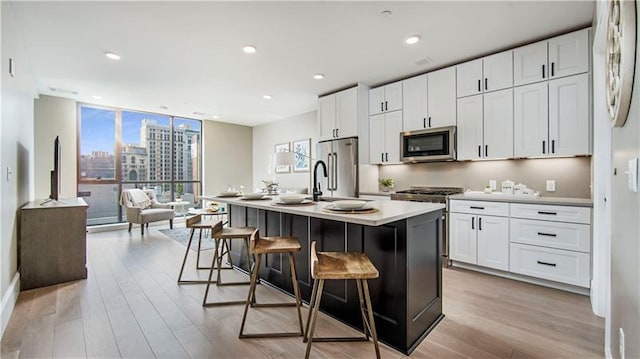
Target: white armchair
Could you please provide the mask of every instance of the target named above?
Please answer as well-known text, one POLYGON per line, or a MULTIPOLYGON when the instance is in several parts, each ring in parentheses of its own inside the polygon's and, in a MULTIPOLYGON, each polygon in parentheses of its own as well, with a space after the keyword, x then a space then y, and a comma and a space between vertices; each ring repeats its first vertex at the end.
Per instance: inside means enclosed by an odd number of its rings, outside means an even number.
POLYGON ((130 189, 126 190, 121 193, 120 204, 125 207, 127 221, 129 222, 129 226, 128 231, 131 232, 133 222, 141 225, 141 234, 144 235, 144 228, 151 222, 165 220, 169 220, 170 228, 173 228, 174 209, 169 205, 157 202, 155 191, 151 190, 130 189))

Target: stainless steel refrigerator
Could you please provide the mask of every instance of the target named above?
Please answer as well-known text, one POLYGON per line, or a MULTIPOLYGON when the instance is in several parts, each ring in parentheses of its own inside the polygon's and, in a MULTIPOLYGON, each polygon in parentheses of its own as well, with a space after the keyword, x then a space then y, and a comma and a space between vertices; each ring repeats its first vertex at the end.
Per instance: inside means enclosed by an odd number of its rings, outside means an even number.
POLYGON ((318 168, 318 180, 320 183, 323 196, 344 197, 355 197, 358 192, 358 141, 357 137, 323 141, 317 144, 317 158, 325 162, 328 170, 327 177, 322 176, 322 169, 318 168))

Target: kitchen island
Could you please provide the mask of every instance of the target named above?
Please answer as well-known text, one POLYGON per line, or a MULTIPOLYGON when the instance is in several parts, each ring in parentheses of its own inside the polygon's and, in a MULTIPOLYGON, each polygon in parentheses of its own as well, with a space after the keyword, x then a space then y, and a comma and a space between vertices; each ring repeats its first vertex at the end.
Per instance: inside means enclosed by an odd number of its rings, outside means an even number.
MULTIPOLYGON (((377 209, 376 213, 364 214, 329 213, 326 208, 331 202, 319 202, 308 205, 278 205, 274 199, 252 200, 203 196, 203 199, 227 203, 231 226, 250 226, 259 228, 261 236, 297 236, 303 249, 295 255, 297 274, 303 300, 309 302, 313 284, 310 271, 310 243, 316 240, 318 251, 363 252, 367 254, 380 273, 380 277, 369 282, 378 336, 381 341, 406 354, 410 354, 422 340, 442 319, 442 271, 441 266, 442 204, 398 201, 370 201, 367 206, 377 209)), ((353 281, 336 280, 326 282, 320 310, 362 331, 357 288, 353 281)), ((289 293, 293 293, 287 257, 279 254, 269 255, 261 263, 260 278, 268 283, 289 293)), ((240 268, 249 269, 242 252, 244 248, 239 243, 232 243, 231 253, 234 261, 240 268)))

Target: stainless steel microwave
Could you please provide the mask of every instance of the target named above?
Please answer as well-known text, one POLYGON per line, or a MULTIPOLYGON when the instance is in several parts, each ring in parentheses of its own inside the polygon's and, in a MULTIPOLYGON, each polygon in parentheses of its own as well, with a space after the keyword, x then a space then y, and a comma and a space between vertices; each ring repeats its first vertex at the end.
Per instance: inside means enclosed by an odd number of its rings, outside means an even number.
POLYGON ((432 128, 421 130, 401 132, 401 158, 403 162, 408 163, 425 162, 452 161, 456 160, 456 126, 447 126, 449 127, 432 128))

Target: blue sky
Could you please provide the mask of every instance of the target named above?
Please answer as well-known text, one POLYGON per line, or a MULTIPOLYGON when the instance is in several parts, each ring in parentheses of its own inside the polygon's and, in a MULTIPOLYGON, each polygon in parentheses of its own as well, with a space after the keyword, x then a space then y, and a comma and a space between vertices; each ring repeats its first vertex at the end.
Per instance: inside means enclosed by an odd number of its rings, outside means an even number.
MULTIPOLYGON (((81 109, 81 154, 89 154, 93 151, 104 151, 113 154, 114 150, 116 134, 115 123, 116 111, 82 106, 81 109)), ((157 121, 158 124, 168 126, 170 123, 170 117, 165 115, 130 111, 122 111, 122 144, 139 144, 140 140, 140 127, 142 119, 149 119, 157 121)), ((196 130, 200 130, 200 122, 189 119, 174 117, 174 126, 178 126, 182 124, 190 124, 192 129, 196 130)))

